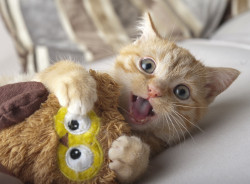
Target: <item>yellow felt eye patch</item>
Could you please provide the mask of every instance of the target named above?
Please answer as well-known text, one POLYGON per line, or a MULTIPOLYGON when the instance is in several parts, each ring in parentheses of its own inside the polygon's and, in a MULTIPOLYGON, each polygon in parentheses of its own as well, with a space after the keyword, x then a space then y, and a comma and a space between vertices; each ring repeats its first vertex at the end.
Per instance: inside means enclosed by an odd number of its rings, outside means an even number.
POLYGON ((89 129, 80 134, 73 133, 80 127, 87 127, 83 124, 87 122, 78 117, 77 121, 73 120, 74 125, 73 128, 67 124, 71 122, 65 122, 65 117, 67 114, 67 109, 62 106, 54 118, 56 131, 59 137, 59 138, 63 138, 66 134, 67 138, 67 143, 68 147, 60 143, 58 147, 57 154, 59 168, 64 175, 71 180, 76 181, 81 181, 88 180, 94 177, 98 172, 103 162, 103 152, 101 147, 96 137, 99 131, 100 127, 100 120, 94 112, 92 111, 88 113, 85 119, 89 119, 90 125, 89 129), (69 129, 72 128, 72 131, 69 129))

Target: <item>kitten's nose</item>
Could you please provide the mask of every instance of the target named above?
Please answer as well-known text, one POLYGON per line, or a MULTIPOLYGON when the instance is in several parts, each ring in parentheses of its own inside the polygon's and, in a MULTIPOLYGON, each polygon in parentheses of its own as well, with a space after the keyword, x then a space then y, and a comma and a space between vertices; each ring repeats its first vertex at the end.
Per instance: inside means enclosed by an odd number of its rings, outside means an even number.
POLYGON ((148 86, 148 98, 153 98, 162 96, 162 93, 160 89, 154 85, 150 84, 148 86))

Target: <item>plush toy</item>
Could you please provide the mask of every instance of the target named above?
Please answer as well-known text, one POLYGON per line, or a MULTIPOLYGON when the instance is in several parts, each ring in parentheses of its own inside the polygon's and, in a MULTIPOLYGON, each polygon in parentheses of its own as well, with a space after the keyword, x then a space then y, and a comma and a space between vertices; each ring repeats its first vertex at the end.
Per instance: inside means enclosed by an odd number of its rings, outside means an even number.
POLYGON ((119 88, 117 84, 106 74, 101 74, 91 70, 90 72, 97 83, 98 100, 95 104, 94 109, 85 116, 76 116, 68 113, 66 108, 60 106, 57 99, 54 95, 49 93, 42 83, 34 82, 19 83, 6 85, 0 88, 0 165, 4 166, 8 171, 25 183, 57 184, 86 183, 90 184, 109 183, 116 183, 115 174, 109 167, 108 151, 113 141, 123 134, 130 134, 130 129, 117 109, 118 104, 119 88))

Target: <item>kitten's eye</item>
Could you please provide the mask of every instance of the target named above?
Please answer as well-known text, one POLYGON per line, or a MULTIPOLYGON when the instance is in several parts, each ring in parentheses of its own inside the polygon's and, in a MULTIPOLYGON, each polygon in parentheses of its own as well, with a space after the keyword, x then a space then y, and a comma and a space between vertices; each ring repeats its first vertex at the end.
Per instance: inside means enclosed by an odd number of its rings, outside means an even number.
POLYGON ((154 71, 156 67, 155 62, 150 58, 145 58, 140 61, 140 66, 142 70, 149 74, 152 74, 154 71))
POLYGON ((188 87, 184 85, 179 85, 174 88, 174 93, 179 99, 184 100, 188 99, 190 96, 190 92, 188 87))

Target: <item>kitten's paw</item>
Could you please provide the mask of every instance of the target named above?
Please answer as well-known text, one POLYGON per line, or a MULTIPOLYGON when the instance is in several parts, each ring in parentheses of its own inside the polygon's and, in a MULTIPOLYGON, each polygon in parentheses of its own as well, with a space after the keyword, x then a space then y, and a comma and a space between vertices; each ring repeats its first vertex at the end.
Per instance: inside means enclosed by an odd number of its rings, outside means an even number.
POLYGON ((149 159, 149 155, 150 151, 149 146, 141 141, 142 140, 134 136, 128 137, 130 136, 122 136, 113 142, 113 143, 109 151, 109 157, 112 162, 109 165, 110 169, 112 169, 116 174, 119 181, 124 182, 131 182, 137 179, 144 173, 147 168, 149 159))
POLYGON ((73 62, 67 61, 60 61, 49 67, 43 71, 37 74, 33 79, 34 81, 41 82, 47 87, 50 92, 55 94, 61 106, 66 107, 71 114, 84 115, 90 111, 93 107, 97 99, 96 82, 94 78, 90 74, 90 73, 79 64, 73 62))
POLYGON ((56 90, 55 89, 55 94, 57 97, 61 106, 67 107, 69 112, 73 114, 85 115, 87 113, 91 110, 93 109, 94 103, 95 103, 97 99, 96 82, 93 78, 93 77, 88 74, 83 75, 85 76, 80 75, 76 76, 67 76, 67 79, 63 80, 56 90))

